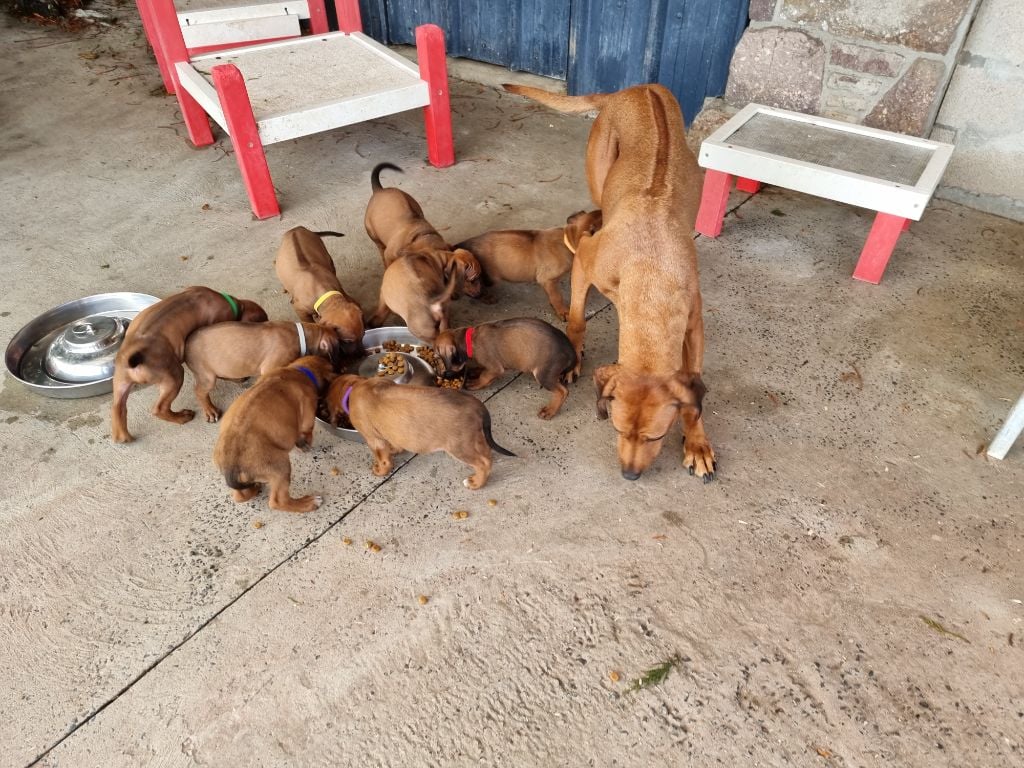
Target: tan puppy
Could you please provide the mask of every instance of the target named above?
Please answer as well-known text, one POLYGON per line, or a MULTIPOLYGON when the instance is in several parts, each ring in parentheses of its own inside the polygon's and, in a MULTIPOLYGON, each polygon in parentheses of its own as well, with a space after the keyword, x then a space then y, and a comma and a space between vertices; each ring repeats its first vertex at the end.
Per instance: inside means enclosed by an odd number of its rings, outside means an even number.
POLYGON ((341 339, 343 351, 348 355, 361 352, 364 329, 361 306, 345 292, 337 276, 334 263, 321 239, 321 235, 343 236, 333 232, 314 232, 302 227, 296 227, 285 233, 275 261, 275 271, 285 291, 289 293, 292 306, 301 322, 315 322, 336 329, 341 339))
POLYGON ((396 166, 384 162, 374 168, 371 175, 372 193, 364 219, 367 232, 380 251, 385 268, 378 306, 367 322, 372 327, 381 325, 391 311, 402 317, 412 332, 425 341, 431 342, 438 332, 448 327, 449 302, 463 293, 472 297, 480 296, 482 271, 479 262, 468 250, 451 248, 424 217, 421 207, 411 196, 399 189, 382 187, 379 180, 380 170, 387 168, 402 171, 396 166))
POLYGON ((182 365, 186 339, 194 330, 207 325, 232 320, 263 322, 268 319, 264 310, 252 301, 238 299, 205 287, 192 286, 143 310, 130 323, 123 342, 115 358, 111 420, 112 440, 118 444, 134 441, 127 427, 127 398, 135 385, 155 384, 159 385, 159 397, 151 412, 159 418, 179 424, 186 423, 195 416, 192 410, 172 411, 171 406, 183 383, 184 373, 182 365))
POLYGON ((341 342, 336 329, 310 323, 284 322, 247 323, 220 323, 197 330, 187 338, 185 349, 185 363, 192 372, 195 382, 195 393, 208 422, 216 422, 222 413, 210 399, 210 393, 218 378, 236 380, 264 374, 309 354, 320 355, 338 366, 341 358, 341 342))
POLYGON ((467 249, 477 257, 483 270, 485 284, 494 284, 504 280, 510 282, 536 282, 545 290, 552 308, 562 320, 567 319, 568 311, 558 284, 559 280, 571 270, 574 255, 583 236, 592 235, 600 229, 602 221, 601 210, 587 212, 581 211, 568 217, 566 226, 542 230, 503 230, 488 232, 460 243, 455 247, 467 249))
POLYGON ((343 412, 366 441, 374 457, 373 473, 378 476, 386 476, 392 469, 392 455, 404 451, 423 453, 442 451, 472 467, 475 473, 462 482, 472 490, 484 487, 492 467, 491 450, 510 456, 515 455, 495 443, 491 434, 491 419, 487 408, 473 396, 456 390, 395 384, 390 380, 365 378, 349 374, 338 377, 331 386, 326 399, 329 413, 334 424, 343 412))
POLYGON ((618 432, 618 452, 624 478, 637 479, 659 453, 664 438, 678 416, 682 417, 684 436, 683 465, 706 482, 714 478, 715 456, 703 428, 701 405, 704 388, 701 378, 704 342, 697 260, 692 234, 701 192, 701 176, 696 160, 686 144, 680 107, 670 91, 659 85, 639 85, 610 95, 562 96, 523 86, 505 85, 506 89, 566 113, 599 110, 587 143, 586 168, 591 197, 603 212, 603 227, 595 235, 582 237, 573 265, 568 335, 582 356, 587 292, 593 285, 615 304, 619 320, 619 364, 597 369, 598 414, 605 417, 610 403, 612 422, 618 432))
POLYGON ((539 411, 538 416, 543 419, 551 419, 558 413, 568 394, 567 377, 576 365, 576 353, 569 339, 563 332, 543 321, 531 318, 516 318, 442 332, 434 345, 448 372, 460 372, 471 358, 484 369, 477 378, 468 382, 466 388, 472 391, 483 388, 507 371, 517 371, 532 374, 540 385, 553 393, 550 402, 539 411))
POLYGON ((294 361, 291 365, 269 371, 233 402, 224 415, 212 460, 222 472, 235 502, 251 500, 260 492, 262 483, 269 483, 269 507, 291 512, 309 512, 319 507, 322 501, 320 495, 308 495, 297 498, 290 497, 291 465, 289 455, 294 447, 307 452, 311 447, 318 401, 335 375, 330 362, 320 356, 306 356, 294 361))

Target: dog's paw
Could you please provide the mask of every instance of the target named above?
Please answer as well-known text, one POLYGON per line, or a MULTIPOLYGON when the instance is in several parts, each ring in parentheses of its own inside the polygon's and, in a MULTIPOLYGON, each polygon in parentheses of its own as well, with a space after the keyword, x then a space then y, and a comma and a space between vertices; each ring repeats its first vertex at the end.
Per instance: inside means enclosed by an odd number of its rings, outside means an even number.
POLYGON ((372 472, 375 476, 382 477, 387 475, 391 469, 391 463, 387 464, 380 462, 375 462, 372 468, 372 472))
POLYGON ((685 440, 684 447, 683 465, 688 469, 690 475, 695 475, 705 483, 712 482, 715 478, 715 473, 717 469, 714 452, 709 443, 705 441, 696 442, 691 440, 685 440))
POLYGON ((111 439, 113 443, 120 444, 128 444, 134 442, 135 440, 134 436, 127 432, 122 433, 124 434, 113 435, 111 439))
POLYGON ((323 497, 320 495, 313 495, 312 510, 318 509, 322 505, 323 501, 323 497))
POLYGON ((206 421, 209 423, 217 423, 221 415, 219 411, 215 410, 204 410, 206 421))
POLYGON ((485 479, 479 479, 476 475, 463 479, 463 485, 470 490, 478 490, 483 487, 486 481, 485 479))
POLYGON ((557 409, 554 409, 549 406, 542 407, 538 413, 539 418, 546 420, 551 420, 557 413, 557 409))

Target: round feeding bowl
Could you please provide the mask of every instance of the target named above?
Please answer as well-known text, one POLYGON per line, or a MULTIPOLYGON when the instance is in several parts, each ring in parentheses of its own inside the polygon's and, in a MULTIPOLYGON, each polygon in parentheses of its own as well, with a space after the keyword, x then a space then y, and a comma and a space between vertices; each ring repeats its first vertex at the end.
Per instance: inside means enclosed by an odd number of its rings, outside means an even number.
MULTIPOLYGON (((363 345, 367 355, 351 367, 348 372, 356 373, 366 378, 386 377, 398 384, 426 386, 436 386, 436 373, 432 363, 420 356, 420 349, 431 348, 403 326, 370 329, 364 334, 363 345), (385 350, 382 345, 392 341, 400 345, 397 350, 385 350)), ((360 434, 354 429, 334 426, 318 416, 316 421, 325 431, 336 436, 359 442, 364 442, 360 434)))
POLYGON ((16 333, 6 348, 5 362, 8 372, 29 389, 44 396, 62 398, 78 398, 111 393, 115 355, 122 342, 129 323, 141 310, 157 302, 157 297, 139 293, 120 292, 95 295, 69 302, 42 313, 16 333))

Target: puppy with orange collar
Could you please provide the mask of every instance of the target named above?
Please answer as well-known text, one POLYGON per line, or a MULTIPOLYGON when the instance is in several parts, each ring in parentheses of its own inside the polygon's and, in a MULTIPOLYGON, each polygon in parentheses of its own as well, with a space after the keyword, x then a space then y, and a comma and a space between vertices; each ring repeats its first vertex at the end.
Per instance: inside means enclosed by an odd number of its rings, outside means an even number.
POLYGON ((558 285, 560 279, 571 271, 574 256, 582 238, 596 233, 602 226, 602 211, 596 210, 587 212, 582 211, 569 215, 565 226, 542 230, 507 230, 491 231, 459 243, 456 247, 468 250, 477 257, 483 270, 485 284, 492 285, 502 281, 515 282, 536 282, 543 288, 555 313, 563 320, 567 319, 568 309, 558 285))
POLYGON ((314 232, 304 227, 296 227, 285 233, 275 261, 275 271, 290 300, 298 318, 303 322, 314 322, 337 329, 345 355, 361 353, 364 328, 363 313, 359 304, 345 292, 337 276, 335 265, 321 238, 325 235, 344 236, 335 232, 314 232))
POLYGON ((291 365, 268 372, 231 404, 224 415, 212 459, 222 473, 235 501, 239 503, 252 499, 260 492, 262 483, 269 484, 269 508, 291 512, 310 512, 322 504, 321 495, 310 495, 294 498, 290 495, 291 464, 289 454, 294 447, 307 452, 311 447, 318 401, 335 375, 331 363, 322 357, 306 356, 294 361, 291 365))
POLYGON ((127 398, 136 385, 158 384, 159 397, 152 410, 153 416, 178 424, 186 423, 194 417, 193 410, 172 411, 171 406, 184 381, 183 362, 187 337, 198 328, 230 320, 254 322, 266 322, 266 312, 252 301, 235 299, 231 295, 200 286, 193 286, 144 309, 131 322, 115 358, 111 420, 112 440, 117 443, 126 443, 134 440, 127 427, 127 398))
POLYGON ((245 323, 220 323, 197 330, 188 337, 185 348, 185 363, 192 372, 195 382, 195 393, 208 422, 216 422, 222 413, 209 398, 217 379, 242 380, 287 365, 298 358, 314 354, 327 358, 337 367, 341 361, 341 341, 336 329, 312 323, 287 322, 245 323))
POLYGON ((446 371, 457 373, 463 370, 470 359, 475 360, 483 369, 477 378, 467 382, 466 389, 481 390, 507 371, 517 371, 532 374, 541 386, 553 393, 550 402, 539 411, 538 416, 546 420, 553 418, 561 408, 568 394, 567 381, 576 363, 576 352, 571 342, 563 332, 543 321, 531 318, 516 318, 446 331, 438 336, 435 347, 445 366, 446 371))
POLYGON ((348 375, 339 376, 331 385, 326 400, 331 421, 336 424, 341 414, 345 414, 365 440, 374 457, 373 475, 386 476, 393 469, 392 455, 404 451, 423 453, 442 451, 474 468, 474 474, 462 482, 468 489, 477 490, 486 484, 492 468, 491 449, 510 457, 516 455, 495 443, 491 433, 491 418, 486 406, 473 396, 457 390, 396 384, 389 380, 348 375))

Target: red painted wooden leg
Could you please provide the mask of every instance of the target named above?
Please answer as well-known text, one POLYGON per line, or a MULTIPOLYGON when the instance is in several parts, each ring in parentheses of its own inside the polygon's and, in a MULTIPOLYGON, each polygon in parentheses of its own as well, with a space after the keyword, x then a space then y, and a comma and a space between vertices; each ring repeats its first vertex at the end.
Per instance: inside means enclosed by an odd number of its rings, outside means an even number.
POLYGON ((904 228, 906 218, 879 212, 876 216, 853 275, 854 279, 860 280, 876 284, 880 282, 888 261, 899 237, 904 228))
POLYGON ((310 23, 310 30, 312 35, 320 35, 328 32, 329 28, 324 0, 307 0, 310 23))
POLYGON ((247 190, 253 212, 259 220, 279 215, 280 211, 256 122, 243 78, 235 65, 225 64, 212 67, 214 83, 225 118, 243 180, 247 190))
POLYGON ((416 45, 421 79, 427 82, 430 95, 430 104, 424 108, 425 129, 429 162, 436 167, 447 167, 455 163, 444 39, 444 33, 437 25, 427 24, 416 27, 416 45))
POLYGON ((733 176, 723 172, 708 169, 705 173, 700 209, 697 216, 695 228, 700 234, 714 238, 721 233, 733 176))
POLYGON ((904 221, 902 227, 902 231, 908 231, 910 228, 910 219, 904 219, 904 221))
POLYGON ((173 0, 142 0, 149 3, 150 18, 153 23, 152 30, 160 43, 160 49, 164 56, 190 139, 195 146, 208 146, 214 142, 208 119, 205 112, 202 108, 180 83, 176 67, 180 63, 188 64, 189 60, 173 0))
POLYGON ((338 20, 339 31, 347 33, 359 32, 363 31, 358 0, 335 0, 335 4, 338 20))
POLYGON ((753 194, 759 192, 761 185, 759 181, 742 177, 736 177, 736 189, 739 191, 753 194))
POLYGON ((144 32, 154 54, 165 90, 169 94, 175 94, 175 88, 168 63, 162 47, 160 38, 157 32, 149 0, 137 0, 137 5, 140 15, 144 32))

